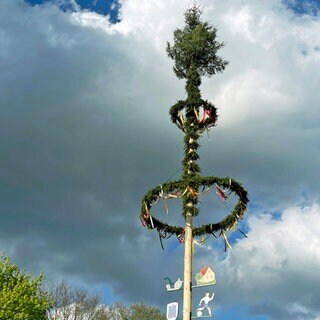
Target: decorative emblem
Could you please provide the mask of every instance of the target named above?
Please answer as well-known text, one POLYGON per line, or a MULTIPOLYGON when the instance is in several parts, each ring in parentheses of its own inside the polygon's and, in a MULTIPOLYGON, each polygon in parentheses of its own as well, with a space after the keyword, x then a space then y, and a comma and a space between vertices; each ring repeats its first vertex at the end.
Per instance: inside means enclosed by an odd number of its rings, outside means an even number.
POLYGON ((200 300, 199 304, 199 308, 197 310, 197 317, 203 317, 203 310, 207 310, 209 316, 212 316, 211 308, 208 306, 209 302, 213 300, 214 296, 214 294, 213 292, 210 298, 210 292, 206 292, 205 296, 200 300))
POLYGON ((208 266, 204 266, 195 276, 195 280, 197 285, 199 286, 203 285, 207 285, 216 284, 215 272, 208 266))
POLYGON ((167 320, 176 320, 178 316, 178 304, 177 302, 173 302, 168 304, 167 305, 167 311, 166 316, 167 320))
POLYGON ((173 283, 169 277, 167 277, 163 279, 168 281, 168 283, 166 285, 166 290, 169 291, 179 290, 182 289, 183 281, 179 278, 177 279, 175 283, 173 283))

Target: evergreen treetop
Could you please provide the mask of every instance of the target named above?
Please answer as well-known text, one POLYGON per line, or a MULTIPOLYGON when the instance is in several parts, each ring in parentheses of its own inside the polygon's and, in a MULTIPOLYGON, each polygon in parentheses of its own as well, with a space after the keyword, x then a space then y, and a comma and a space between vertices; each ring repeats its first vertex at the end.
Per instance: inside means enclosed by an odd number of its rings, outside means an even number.
POLYGON ((185 11, 185 25, 183 29, 176 29, 174 32, 174 44, 167 43, 167 50, 168 56, 174 60, 174 72, 179 79, 188 78, 188 73, 193 65, 200 76, 211 76, 224 70, 228 62, 216 54, 224 46, 224 42, 220 42, 216 41, 217 29, 209 24, 208 22, 202 22, 200 18, 202 13, 198 6, 194 6, 185 11))

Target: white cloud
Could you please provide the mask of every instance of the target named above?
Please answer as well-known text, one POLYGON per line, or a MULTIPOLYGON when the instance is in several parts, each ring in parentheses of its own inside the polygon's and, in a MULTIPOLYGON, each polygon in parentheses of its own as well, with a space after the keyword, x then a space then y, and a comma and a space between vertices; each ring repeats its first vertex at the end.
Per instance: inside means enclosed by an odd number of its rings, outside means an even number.
POLYGON ((89 11, 83 12, 80 11, 72 13, 70 17, 72 22, 81 26, 84 27, 102 30, 108 33, 112 33, 112 23, 110 22, 108 17, 99 14, 94 12, 89 11))
POLYGON ((221 287, 224 295, 222 299, 226 299, 231 303, 248 303, 253 309, 257 306, 266 307, 263 311, 273 319, 278 319, 276 315, 272 315, 273 306, 279 306, 295 317, 301 313, 318 315, 318 303, 320 296, 316 284, 319 277, 318 272, 320 265, 320 241, 318 227, 320 223, 320 206, 316 204, 305 208, 296 207, 286 209, 282 214, 280 219, 273 219, 271 215, 266 214, 253 216, 249 220, 250 231, 247 238, 240 241, 235 245, 219 268, 221 287), (271 309, 268 314, 267 305, 271 309))

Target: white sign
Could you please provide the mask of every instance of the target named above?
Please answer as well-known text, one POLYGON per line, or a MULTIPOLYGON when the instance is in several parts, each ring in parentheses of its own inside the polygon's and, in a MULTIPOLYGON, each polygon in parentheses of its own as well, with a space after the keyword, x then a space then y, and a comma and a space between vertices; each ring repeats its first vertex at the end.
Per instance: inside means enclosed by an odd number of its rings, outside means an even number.
POLYGON ((173 302, 168 304, 167 305, 167 311, 166 316, 167 320, 176 320, 178 316, 178 304, 177 302, 173 302))
POLYGON ((200 300, 199 304, 199 308, 197 310, 197 315, 198 317, 202 317, 203 315, 203 310, 206 309, 208 313, 209 316, 212 316, 211 308, 208 306, 209 302, 213 300, 215 294, 213 292, 210 298, 210 292, 206 292, 205 296, 200 300))

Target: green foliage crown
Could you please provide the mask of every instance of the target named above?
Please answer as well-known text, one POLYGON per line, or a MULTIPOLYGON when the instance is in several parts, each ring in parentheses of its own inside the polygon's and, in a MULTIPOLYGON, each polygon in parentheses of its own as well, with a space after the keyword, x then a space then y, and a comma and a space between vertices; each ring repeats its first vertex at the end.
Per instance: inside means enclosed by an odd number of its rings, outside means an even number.
POLYGON ((202 13, 198 6, 194 6, 185 12, 185 27, 182 29, 176 29, 174 32, 174 43, 172 47, 168 41, 167 46, 167 53, 175 62, 174 67, 174 71, 179 79, 187 78, 191 65, 194 64, 198 73, 202 76, 211 76, 224 70, 228 62, 216 54, 224 45, 224 43, 216 41, 217 29, 206 22, 202 22, 200 18, 202 13))

